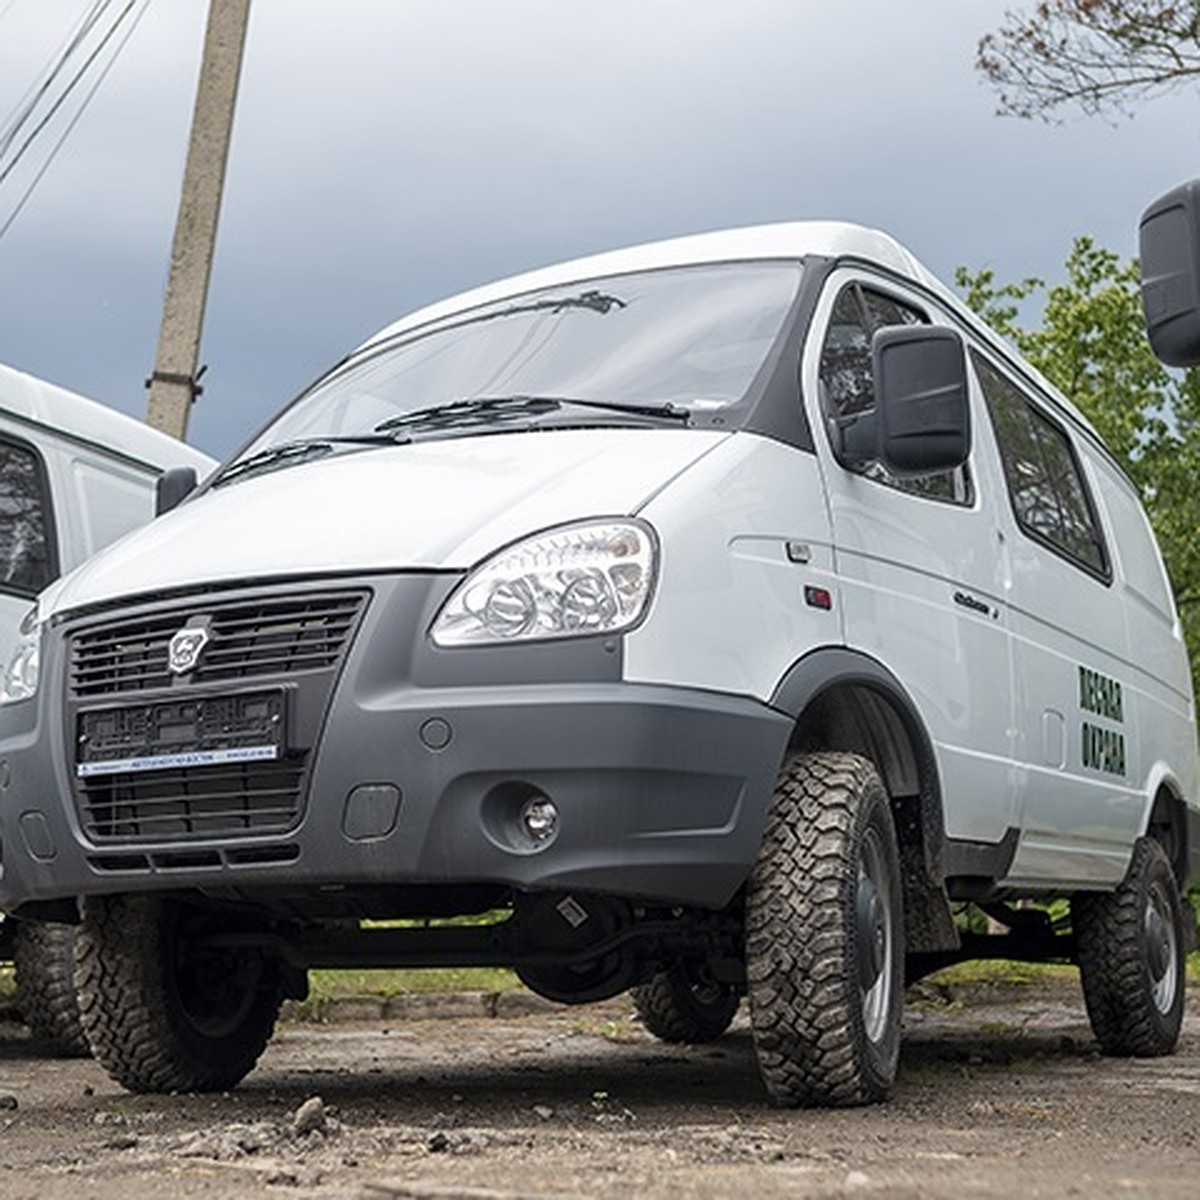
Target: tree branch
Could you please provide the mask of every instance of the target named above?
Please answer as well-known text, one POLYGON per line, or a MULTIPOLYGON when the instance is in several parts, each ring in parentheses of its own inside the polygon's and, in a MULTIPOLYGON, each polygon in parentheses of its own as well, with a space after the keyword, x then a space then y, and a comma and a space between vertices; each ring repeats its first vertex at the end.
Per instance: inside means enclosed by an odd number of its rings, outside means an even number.
POLYGON ((999 91, 1000 113, 1025 118, 1058 119, 1061 108, 1074 104, 1090 115, 1130 115, 1133 103, 1184 86, 1200 84, 1200 0, 1040 0, 1030 15, 1008 12, 1001 28, 979 40, 976 66, 999 91))

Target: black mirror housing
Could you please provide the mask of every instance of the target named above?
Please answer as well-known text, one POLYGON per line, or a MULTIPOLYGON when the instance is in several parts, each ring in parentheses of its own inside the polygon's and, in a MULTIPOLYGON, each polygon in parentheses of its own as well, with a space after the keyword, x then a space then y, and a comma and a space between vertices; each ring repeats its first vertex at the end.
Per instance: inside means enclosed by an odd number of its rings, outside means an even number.
POLYGON ((1148 207, 1141 219, 1139 237, 1143 308, 1148 336, 1157 358, 1169 366, 1184 367, 1200 365, 1200 180, 1193 180, 1175 188, 1148 207))
POLYGON ((972 444, 965 349, 961 338, 953 329, 938 326, 888 326, 876 331, 871 342, 876 398, 878 460, 897 476, 921 476, 954 469, 966 462, 972 444))
POLYGON ((155 517, 160 516, 178 506, 197 487, 198 477, 196 469, 192 466, 167 468, 156 480, 155 493, 155 517))

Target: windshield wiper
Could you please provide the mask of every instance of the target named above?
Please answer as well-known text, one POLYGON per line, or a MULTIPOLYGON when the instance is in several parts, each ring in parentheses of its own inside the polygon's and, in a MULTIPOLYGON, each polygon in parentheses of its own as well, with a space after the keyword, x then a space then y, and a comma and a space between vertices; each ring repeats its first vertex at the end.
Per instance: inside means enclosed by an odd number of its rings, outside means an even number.
POLYGON ((561 404, 578 407, 631 413, 636 415, 659 418, 666 418, 688 423, 691 415, 687 408, 671 402, 657 403, 630 403, 568 397, 557 398, 561 404))
POLYGON ((536 416, 570 407, 588 408, 655 418, 664 418, 688 422, 690 418, 688 410, 672 403, 658 404, 624 403, 560 396, 514 394, 494 397, 481 396, 415 410, 392 417, 375 426, 376 434, 403 428, 427 428, 434 429, 488 424, 525 416, 536 416))
POLYGON ((291 441, 267 447, 249 457, 233 463, 214 480, 214 486, 218 486, 249 473, 270 469, 300 461, 324 456, 340 445, 393 445, 406 440, 401 437, 374 433, 361 435, 320 437, 291 441))

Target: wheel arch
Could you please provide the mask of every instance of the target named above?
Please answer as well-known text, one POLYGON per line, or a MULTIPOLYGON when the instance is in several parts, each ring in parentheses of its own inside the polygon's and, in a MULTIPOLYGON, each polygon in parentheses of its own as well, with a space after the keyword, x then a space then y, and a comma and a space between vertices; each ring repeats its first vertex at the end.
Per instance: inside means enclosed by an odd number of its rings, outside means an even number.
POLYGON ((1174 775, 1160 763, 1151 774, 1147 794, 1152 797, 1147 806, 1142 832, 1162 844, 1181 890, 1185 890, 1197 869, 1197 852, 1200 835, 1200 813, 1188 808, 1181 785, 1174 775))
POLYGON ((874 763, 892 800, 902 851, 915 852, 929 882, 940 885, 946 836, 941 787, 932 742, 912 698, 897 678, 881 663, 859 652, 838 646, 814 651, 794 663, 778 684, 770 703, 791 716, 795 723, 790 745, 791 750, 841 750, 859 754, 874 763))

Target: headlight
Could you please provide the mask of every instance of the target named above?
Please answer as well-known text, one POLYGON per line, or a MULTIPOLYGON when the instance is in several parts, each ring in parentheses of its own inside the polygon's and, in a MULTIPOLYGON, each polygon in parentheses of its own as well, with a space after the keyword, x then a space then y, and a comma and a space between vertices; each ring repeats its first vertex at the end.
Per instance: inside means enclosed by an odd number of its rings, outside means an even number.
POLYGON ((561 638, 623 631, 639 621, 648 603, 657 573, 657 547, 652 530, 640 521, 625 519, 573 524, 545 531, 505 548, 473 570, 445 602, 430 631, 434 644, 447 647, 561 638))
POLYGON ((19 628, 19 638, 12 654, 0 686, 0 704, 9 703, 34 697, 38 688, 40 661, 41 622, 36 604, 24 617, 19 628))

